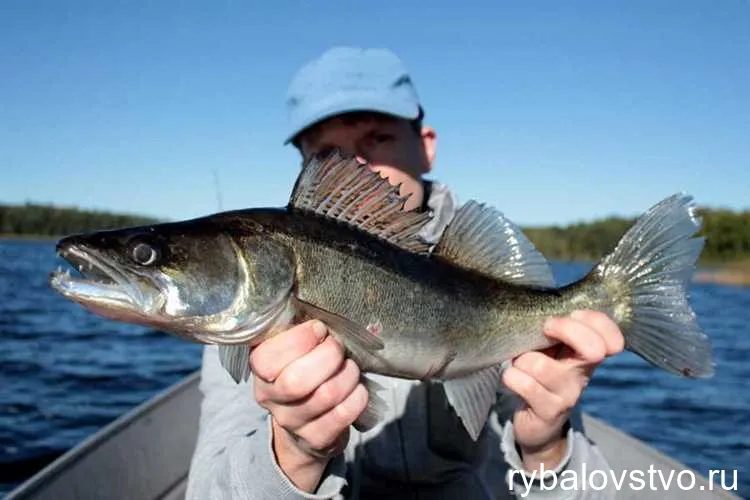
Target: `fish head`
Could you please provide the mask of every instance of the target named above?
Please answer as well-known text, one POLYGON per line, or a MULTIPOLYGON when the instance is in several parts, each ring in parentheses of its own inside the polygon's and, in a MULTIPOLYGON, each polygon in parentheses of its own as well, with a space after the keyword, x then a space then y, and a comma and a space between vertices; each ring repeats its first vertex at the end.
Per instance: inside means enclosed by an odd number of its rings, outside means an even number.
POLYGON ((291 255, 259 232, 253 234, 252 229, 239 241, 229 234, 208 224, 194 224, 181 222, 97 232, 65 237, 57 243, 57 253, 79 271, 79 275, 59 269, 50 276, 50 285, 64 296, 96 314, 113 320, 146 325, 203 343, 238 344, 251 341, 267 331, 285 310, 293 280, 293 268, 291 255))

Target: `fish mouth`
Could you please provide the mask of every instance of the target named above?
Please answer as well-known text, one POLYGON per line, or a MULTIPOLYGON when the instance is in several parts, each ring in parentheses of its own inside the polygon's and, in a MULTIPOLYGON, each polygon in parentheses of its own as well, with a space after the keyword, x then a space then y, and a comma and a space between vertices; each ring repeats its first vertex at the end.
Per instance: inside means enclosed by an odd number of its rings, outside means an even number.
POLYGON ((79 274, 72 274, 69 269, 65 270, 59 268, 51 273, 49 280, 51 287, 68 298, 85 305, 95 305, 142 312, 144 307, 147 303, 145 294, 142 289, 121 267, 101 253, 93 249, 77 245, 66 246, 58 249, 57 254, 77 270, 79 274))

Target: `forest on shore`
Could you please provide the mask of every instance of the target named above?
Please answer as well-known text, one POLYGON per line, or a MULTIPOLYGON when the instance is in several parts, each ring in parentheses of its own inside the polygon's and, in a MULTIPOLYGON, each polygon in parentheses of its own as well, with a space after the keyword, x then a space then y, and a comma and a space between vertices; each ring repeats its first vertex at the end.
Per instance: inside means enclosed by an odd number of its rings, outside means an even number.
POLYGON ((48 238, 55 238, 71 234, 91 231, 149 224, 159 222, 155 218, 138 215, 119 214, 103 211, 82 210, 72 207, 59 207, 43 204, 27 203, 23 205, 8 205, 0 204, 0 235, 7 237, 48 238))
MULTIPOLYGON (((583 260, 590 261, 597 260, 611 251, 625 232, 635 223, 635 218, 608 217, 590 222, 572 224, 565 226, 531 227, 523 229, 529 238, 547 258, 557 260, 583 260)), ((706 244, 700 260, 705 263, 724 263, 734 261, 742 261, 750 258, 750 210, 738 211, 719 209, 700 208, 696 210, 703 220, 703 227, 700 234, 706 238, 706 244)))
MULTIPOLYGON (((158 219, 140 215, 117 214, 104 211, 92 211, 41 204, 28 203, 23 205, 0 205, 0 235, 8 237, 30 237, 53 238, 75 233, 155 223, 158 219)), ((609 217, 589 222, 582 222, 564 226, 524 227, 525 233, 548 259, 567 261, 592 261, 598 259, 612 250, 619 239, 634 222, 634 218, 609 217)), ((750 210, 742 211, 702 208, 697 211, 703 218, 704 226, 701 234, 707 238, 706 246, 701 257, 703 263, 714 264, 750 260, 750 210)))

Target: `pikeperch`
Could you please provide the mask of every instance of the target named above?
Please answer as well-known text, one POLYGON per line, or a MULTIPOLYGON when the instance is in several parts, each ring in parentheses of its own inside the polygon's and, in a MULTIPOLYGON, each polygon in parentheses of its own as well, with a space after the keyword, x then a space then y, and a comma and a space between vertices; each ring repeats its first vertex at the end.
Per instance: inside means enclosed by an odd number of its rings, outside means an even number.
MULTIPOLYGON (((627 349, 669 372, 688 377, 707 377, 713 374, 711 349, 686 298, 687 285, 705 241, 695 235, 702 225, 689 195, 674 195, 655 205, 630 228, 610 255, 602 259, 581 281, 556 288, 548 263, 518 227, 494 209, 471 200, 460 207, 436 246, 421 240, 419 232, 430 219, 430 213, 403 210, 405 200, 397 188, 364 165, 336 153, 323 160, 313 160, 303 167, 286 208, 261 208, 227 212, 186 221, 69 236, 58 242, 58 253, 78 269, 81 277, 59 270, 50 276, 51 287, 93 312, 115 320, 142 324, 202 343, 219 344, 222 364, 237 382, 249 378, 249 349, 295 322, 313 317, 324 321, 362 371, 398 377, 442 380, 448 399, 473 439, 478 438, 497 394, 501 363, 523 352, 545 348, 554 343, 543 334, 543 323, 550 315, 565 315, 580 308, 604 311, 621 327, 627 349)), ((376 423, 384 402, 376 396, 377 386, 369 382, 370 402, 357 427, 367 429, 376 423)))

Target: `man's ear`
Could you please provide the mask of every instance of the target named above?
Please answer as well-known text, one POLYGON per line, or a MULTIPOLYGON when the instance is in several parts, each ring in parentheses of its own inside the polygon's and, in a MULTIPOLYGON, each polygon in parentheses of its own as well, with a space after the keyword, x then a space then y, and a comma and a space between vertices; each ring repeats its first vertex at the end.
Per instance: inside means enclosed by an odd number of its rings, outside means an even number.
POLYGON ((421 139, 423 144, 423 148, 426 156, 426 170, 424 173, 430 172, 436 155, 436 147, 437 135, 435 130, 431 127, 427 126, 423 126, 421 130, 421 139))

